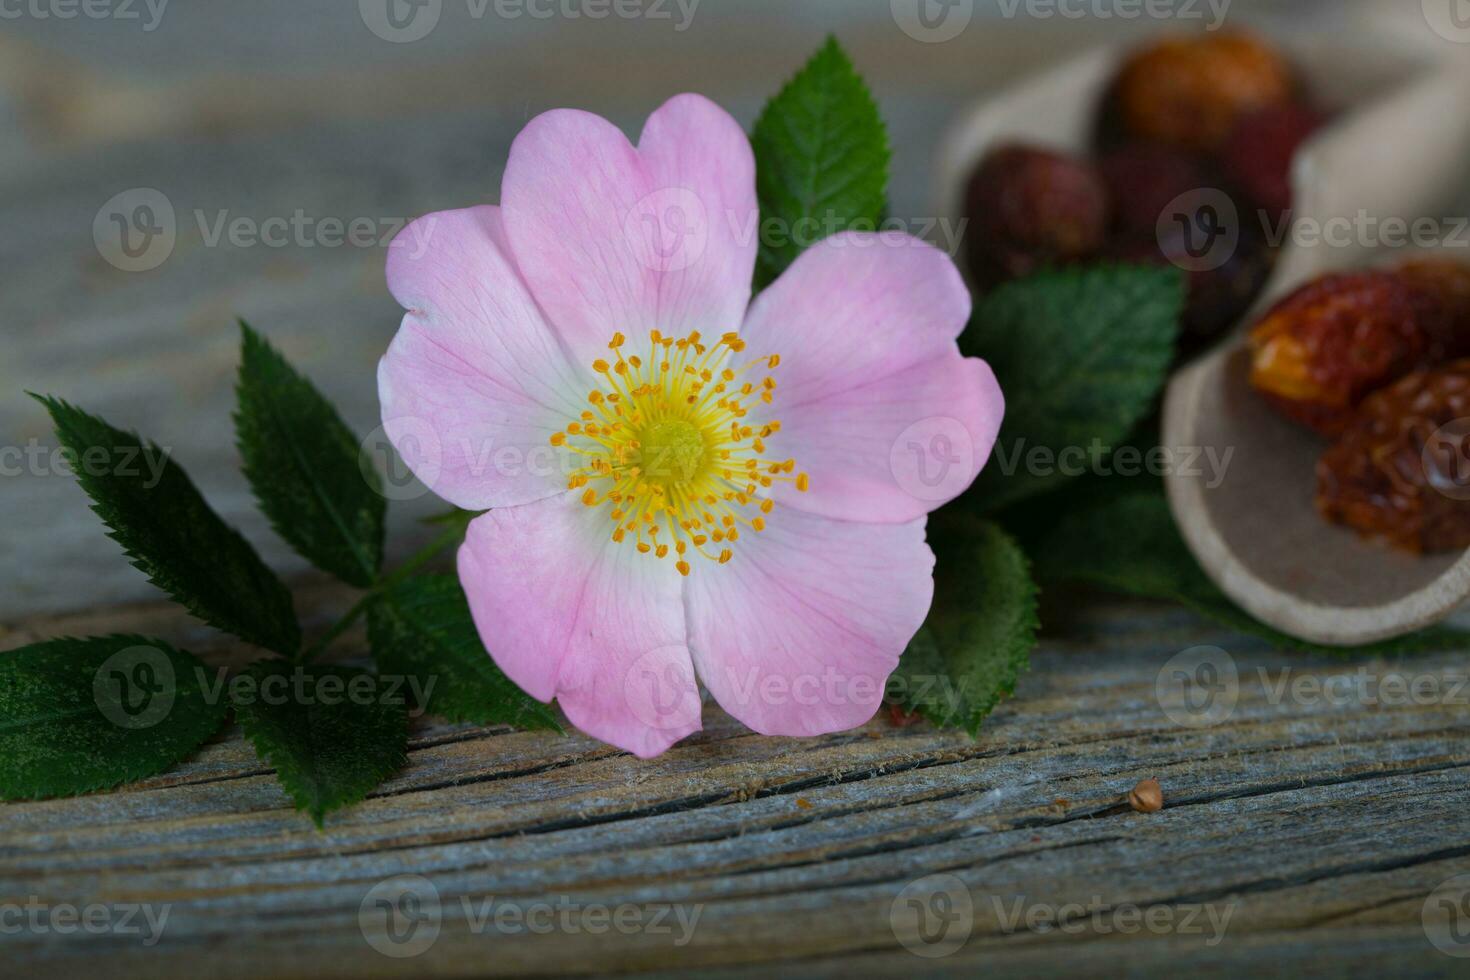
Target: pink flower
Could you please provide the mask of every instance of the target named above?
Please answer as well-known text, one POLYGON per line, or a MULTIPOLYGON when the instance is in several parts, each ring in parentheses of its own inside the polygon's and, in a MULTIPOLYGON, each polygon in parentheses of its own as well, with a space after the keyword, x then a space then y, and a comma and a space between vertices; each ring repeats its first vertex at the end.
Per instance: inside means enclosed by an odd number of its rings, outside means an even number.
POLYGON ((934 558, 925 541, 926 513, 966 489, 988 457, 1003 413, 1003 396, 985 362, 961 356, 955 340, 969 318, 970 297, 948 256, 896 232, 837 234, 809 248, 777 282, 750 301, 759 229, 752 147, 734 119, 703 97, 682 94, 651 115, 637 147, 599 116, 554 110, 532 120, 512 145, 499 205, 430 214, 411 225, 389 251, 387 285, 408 312, 378 371, 385 429, 416 475, 438 495, 463 508, 490 511, 472 522, 457 565, 480 634, 498 666, 531 696, 558 702, 575 727, 644 758, 700 729, 699 680, 728 712, 761 734, 806 736, 847 729, 868 721, 881 702, 885 682, 931 606, 934 558))

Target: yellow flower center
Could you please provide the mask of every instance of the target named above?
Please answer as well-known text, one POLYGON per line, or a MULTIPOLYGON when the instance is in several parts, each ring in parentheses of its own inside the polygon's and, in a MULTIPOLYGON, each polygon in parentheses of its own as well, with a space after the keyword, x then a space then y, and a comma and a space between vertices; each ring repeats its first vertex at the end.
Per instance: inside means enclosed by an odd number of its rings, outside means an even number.
POLYGON ((747 417, 752 406, 772 406, 777 382, 768 374, 759 382, 740 378, 754 369, 775 370, 779 355, 751 360, 736 372, 724 364, 746 347, 735 333, 727 333, 711 346, 703 345, 698 331, 676 340, 652 331, 646 356, 624 355, 625 336, 616 332, 608 345, 616 360, 597 359, 591 367, 605 379, 605 388, 590 392, 581 419, 552 435, 550 442, 585 457, 585 463, 572 472, 567 487, 581 490, 585 506, 607 508, 613 542, 630 541, 640 553, 663 559, 673 554, 679 573, 689 575, 691 553, 722 564, 731 560, 742 532, 761 532, 775 503, 767 493, 776 481, 792 482, 802 492, 810 486, 807 474, 795 472, 795 460, 767 460, 765 440, 781 429, 779 420, 755 421, 747 417))

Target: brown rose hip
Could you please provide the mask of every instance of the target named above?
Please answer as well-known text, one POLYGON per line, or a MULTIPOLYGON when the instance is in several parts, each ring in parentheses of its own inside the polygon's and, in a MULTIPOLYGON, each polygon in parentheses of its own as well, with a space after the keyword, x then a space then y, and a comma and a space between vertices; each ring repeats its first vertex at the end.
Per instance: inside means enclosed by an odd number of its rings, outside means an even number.
POLYGON ((972 180, 967 196, 967 212, 971 221, 967 240, 973 273, 982 286, 1029 274, 1044 264, 1075 261, 1093 255, 1103 243, 1111 216, 1106 187, 1095 167, 1084 161, 1041 148, 1013 145, 997 149, 985 158, 972 180))
POLYGON ((1303 286, 1269 310, 1251 331, 1251 384, 1266 395, 1285 415, 1326 435, 1336 436, 1348 425, 1358 404, 1371 392, 1424 365, 1432 345, 1422 323, 1421 302, 1400 278, 1388 272, 1365 271, 1324 276, 1303 286))
POLYGON ((1224 33, 1198 37, 1168 38, 1139 51, 1124 64, 1114 88, 1115 110, 1123 129, 1134 138, 1160 142, 1201 152, 1212 152, 1223 145, 1240 119, 1251 111, 1291 101, 1294 87, 1289 66, 1273 48, 1244 33, 1224 33))
POLYGON ((1424 258, 1405 262, 1397 268, 1397 274, 1416 294, 1421 303, 1421 318, 1430 337, 1431 347, 1429 358, 1433 364, 1470 355, 1470 264, 1450 259, 1424 258))
POLYGON ((1470 360, 1462 360, 1434 369, 1413 373, 1366 399, 1353 422, 1318 462, 1317 507, 1327 519, 1420 553, 1470 548, 1470 360))

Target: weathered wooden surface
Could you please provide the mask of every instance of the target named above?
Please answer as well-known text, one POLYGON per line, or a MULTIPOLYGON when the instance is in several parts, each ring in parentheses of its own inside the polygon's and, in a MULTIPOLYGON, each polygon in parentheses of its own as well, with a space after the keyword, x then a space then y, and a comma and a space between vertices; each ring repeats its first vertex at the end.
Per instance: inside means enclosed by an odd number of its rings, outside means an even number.
MULTIPOLYGON (((1434 949, 1420 921, 1426 898, 1443 880, 1470 871, 1470 718, 1464 698, 1388 706, 1274 698, 1258 675, 1327 678, 1357 666, 1278 655, 1165 607, 1095 601, 1051 607, 1052 634, 1019 689, 976 739, 877 721, 860 731, 805 741, 759 738, 710 707, 703 733, 647 764, 585 740, 418 722, 408 769, 319 833, 291 807, 272 775, 231 728, 176 771, 115 793, 0 807, 0 911, 28 903, 168 906, 162 941, 10 930, 0 914, 0 975, 457 975, 707 969, 763 975, 1057 974, 1463 975, 1465 964, 1434 949), (1201 730, 1173 723, 1154 697, 1157 672, 1176 652, 1205 642, 1230 651, 1243 677, 1233 717, 1201 730), (470 930, 487 897, 516 909, 671 903, 699 918, 686 945, 678 932, 470 930), (933 873, 954 873, 974 899, 973 935, 951 956, 923 960, 901 947, 890 913, 904 886, 933 873), (442 932, 422 956, 388 958, 365 940, 358 915, 370 888, 403 873, 428 876, 441 898, 442 932), (1102 927, 1130 906, 1230 911, 1223 942, 1209 928, 1109 935, 1102 927), (1120 807, 1121 796, 1143 776, 1160 777, 1169 805, 1147 817, 1120 807), (1077 926, 1046 931, 1002 928, 1016 902, 1077 926)), ((835 28, 873 84, 895 139, 893 214, 926 216, 933 142, 952 112, 1006 75, 1136 24, 1092 25, 983 17, 955 42, 922 46, 895 29, 886 0, 705 0, 687 33, 656 22, 450 23, 420 44, 382 45, 363 29, 351 5, 272 3, 176 6, 150 35, 85 21, 6 20, 0 44, 0 332, 0 447, 55 445, 24 387, 69 396, 172 447, 211 499, 298 585, 308 631, 320 631, 353 597, 310 578, 249 505, 228 426, 239 314, 273 336, 366 433, 376 424, 372 369, 399 317, 381 282, 382 249, 208 245, 197 216, 397 219, 493 198, 509 140, 528 116, 555 105, 580 104, 635 129, 649 108, 675 90, 703 90, 749 121, 777 81, 835 28), (136 186, 160 188, 179 211, 179 243, 159 269, 130 275, 107 265, 92 243, 93 218, 109 196, 136 186)), ((104 537, 70 476, 45 466, 0 478, 0 648, 57 635, 129 630, 158 635, 232 667, 248 655, 164 605, 104 537)), ((1398 665, 1453 690, 1463 652, 1398 665)), ((419 501, 394 505, 393 552, 419 544, 419 501)))
MULTIPOLYGON (((1162 606, 1084 603, 978 739, 876 721, 860 731, 803 741, 755 737, 711 707, 702 734, 644 763, 575 735, 553 737, 419 721, 406 771, 315 832, 233 729, 175 771, 113 794, 0 807, 0 903, 140 903, 170 907, 161 942, 145 951, 136 936, 5 935, 8 967, 135 975, 197 975, 206 957, 211 975, 478 975, 718 966, 763 973, 774 963, 808 975, 890 975, 929 970, 1112 973, 1187 966, 1194 973, 1463 975, 1464 964, 1435 950, 1420 921, 1426 897, 1445 879, 1470 872, 1470 733, 1463 652, 1365 667, 1439 679, 1439 703, 1339 705, 1271 694, 1285 669, 1292 680, 1351 675, 1358 664, 1277 655, 1162 606), (489 898, 514 908, 673 903, 697 919, 685 945, 681 933, 471 931, 472 918, 489 898), (889 913, 903 886, 934 872, 955 873, 974 895, 974 932, 958 953, 922 960, 901 948, 889 913), (1230 650, 1241 676, 1236 712, 1218 725, 1193 730, 1171 721, 1155 698, 1156 675, 1172 654, 1201 643, 1230 650), (442 932, 422 955, 397 960, 374 951, 361 930, 358 911, 374 884, 402 873, 429 877, 442 901, 442 932), (1114 935, 1100 931, 1118 907, 1166 907, 1181 931, 1114 935), (1123 793, 1144 777, 1159 777, 1168 802, 1163 812, 1142 816, 1119 804, 1123 793), (1066 930, 1004 929, 1015 903, 1077 924, 1066 930)), ((236 663, 240 654, 161 605, 28 623, 5 640, 125 627, 194 641, 213 663, 236 663)), ((338 609, 344 596, 327 587, 311 593, 313 609, 338 609)))

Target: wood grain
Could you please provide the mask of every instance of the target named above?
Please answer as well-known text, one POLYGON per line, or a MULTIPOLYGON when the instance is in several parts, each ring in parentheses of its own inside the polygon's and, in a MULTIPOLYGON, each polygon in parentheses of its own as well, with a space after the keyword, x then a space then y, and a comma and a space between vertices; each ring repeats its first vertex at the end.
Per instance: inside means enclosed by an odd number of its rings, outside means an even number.
MULTIPOLYGON (((1470 734, 1463 654, 1449 653, 1388 664, 1281 656, 1166 607, 1096 601, 1073 607, 1066 632, 1047 640, 1014 698, 993 716, 978 739, 877 720, 859 731, 800 741, 755 736, 711 706, 701 733, 648 763, 585 739, 416 721, 408 769, 315 832, 232 727, 177 770, 111 794, 0 807, 0 903, 144 903, 170 908, 161 943, 144 951, 137 936, 7 935, 5 952, 16 967, 195 976, 202 956, 219 975, 486 975, 720 967, 765 972, 774 964, 819 975, 928 969, 1103 973, 1180 961, 1220 975, 1246 967, 1285 975, 1303 966, 1363 973, 1389 968, 1448 975, 1458 963, 1431 947, 1420 920, 1426 896, 1449 877, 1469 872, 1470 734), (973 933, 952 957, 923 961, 902 949, 889 913, 906 884, 934 873, 954 873, 974 898, 973 933), (1227 650, 1240 673, 1239 703, 1221 724, 1192 730, 1170 720, 1154 695, 1158 672, 1176 652, 1204 643, 1227 650), (395 875, 425 875, 438 892, 443 926, 431 948, 412 959, 384 957, 365 941, 358 914, 371 887, 395 875), (1355 678, 1360 667, 1373 679, 1395 670, 1436 685, 1437 701, 1375 704, 1290 696, 1293 686, 1355 678), (594 934, 575 924, 598 908, 672 905, 697 918, 686 943, 681 931, 594 934), (1189 909, 1227 917, 1222 939, 1209 930, 1115 935, 1103 930, 1127 907, 1167 909, 1180 930, 1189 909), (571 932, 471 926, 489 899, 497 909, 570 908, 571 932), (1136 815, 1120 801, 1139 778, 1159 777, 1168 802, 1160 814, 1136 815), (1062 919, 1041 931, 1006 925, 1018 904, 1062 919)), ((110 625, 193 640, 211 663, 238 665, 250 656, 157 605, 21 624, 7 642, 110 625)), ((339 609, 348 596, 327 584, 304 590, 312 609, 339 609)))

